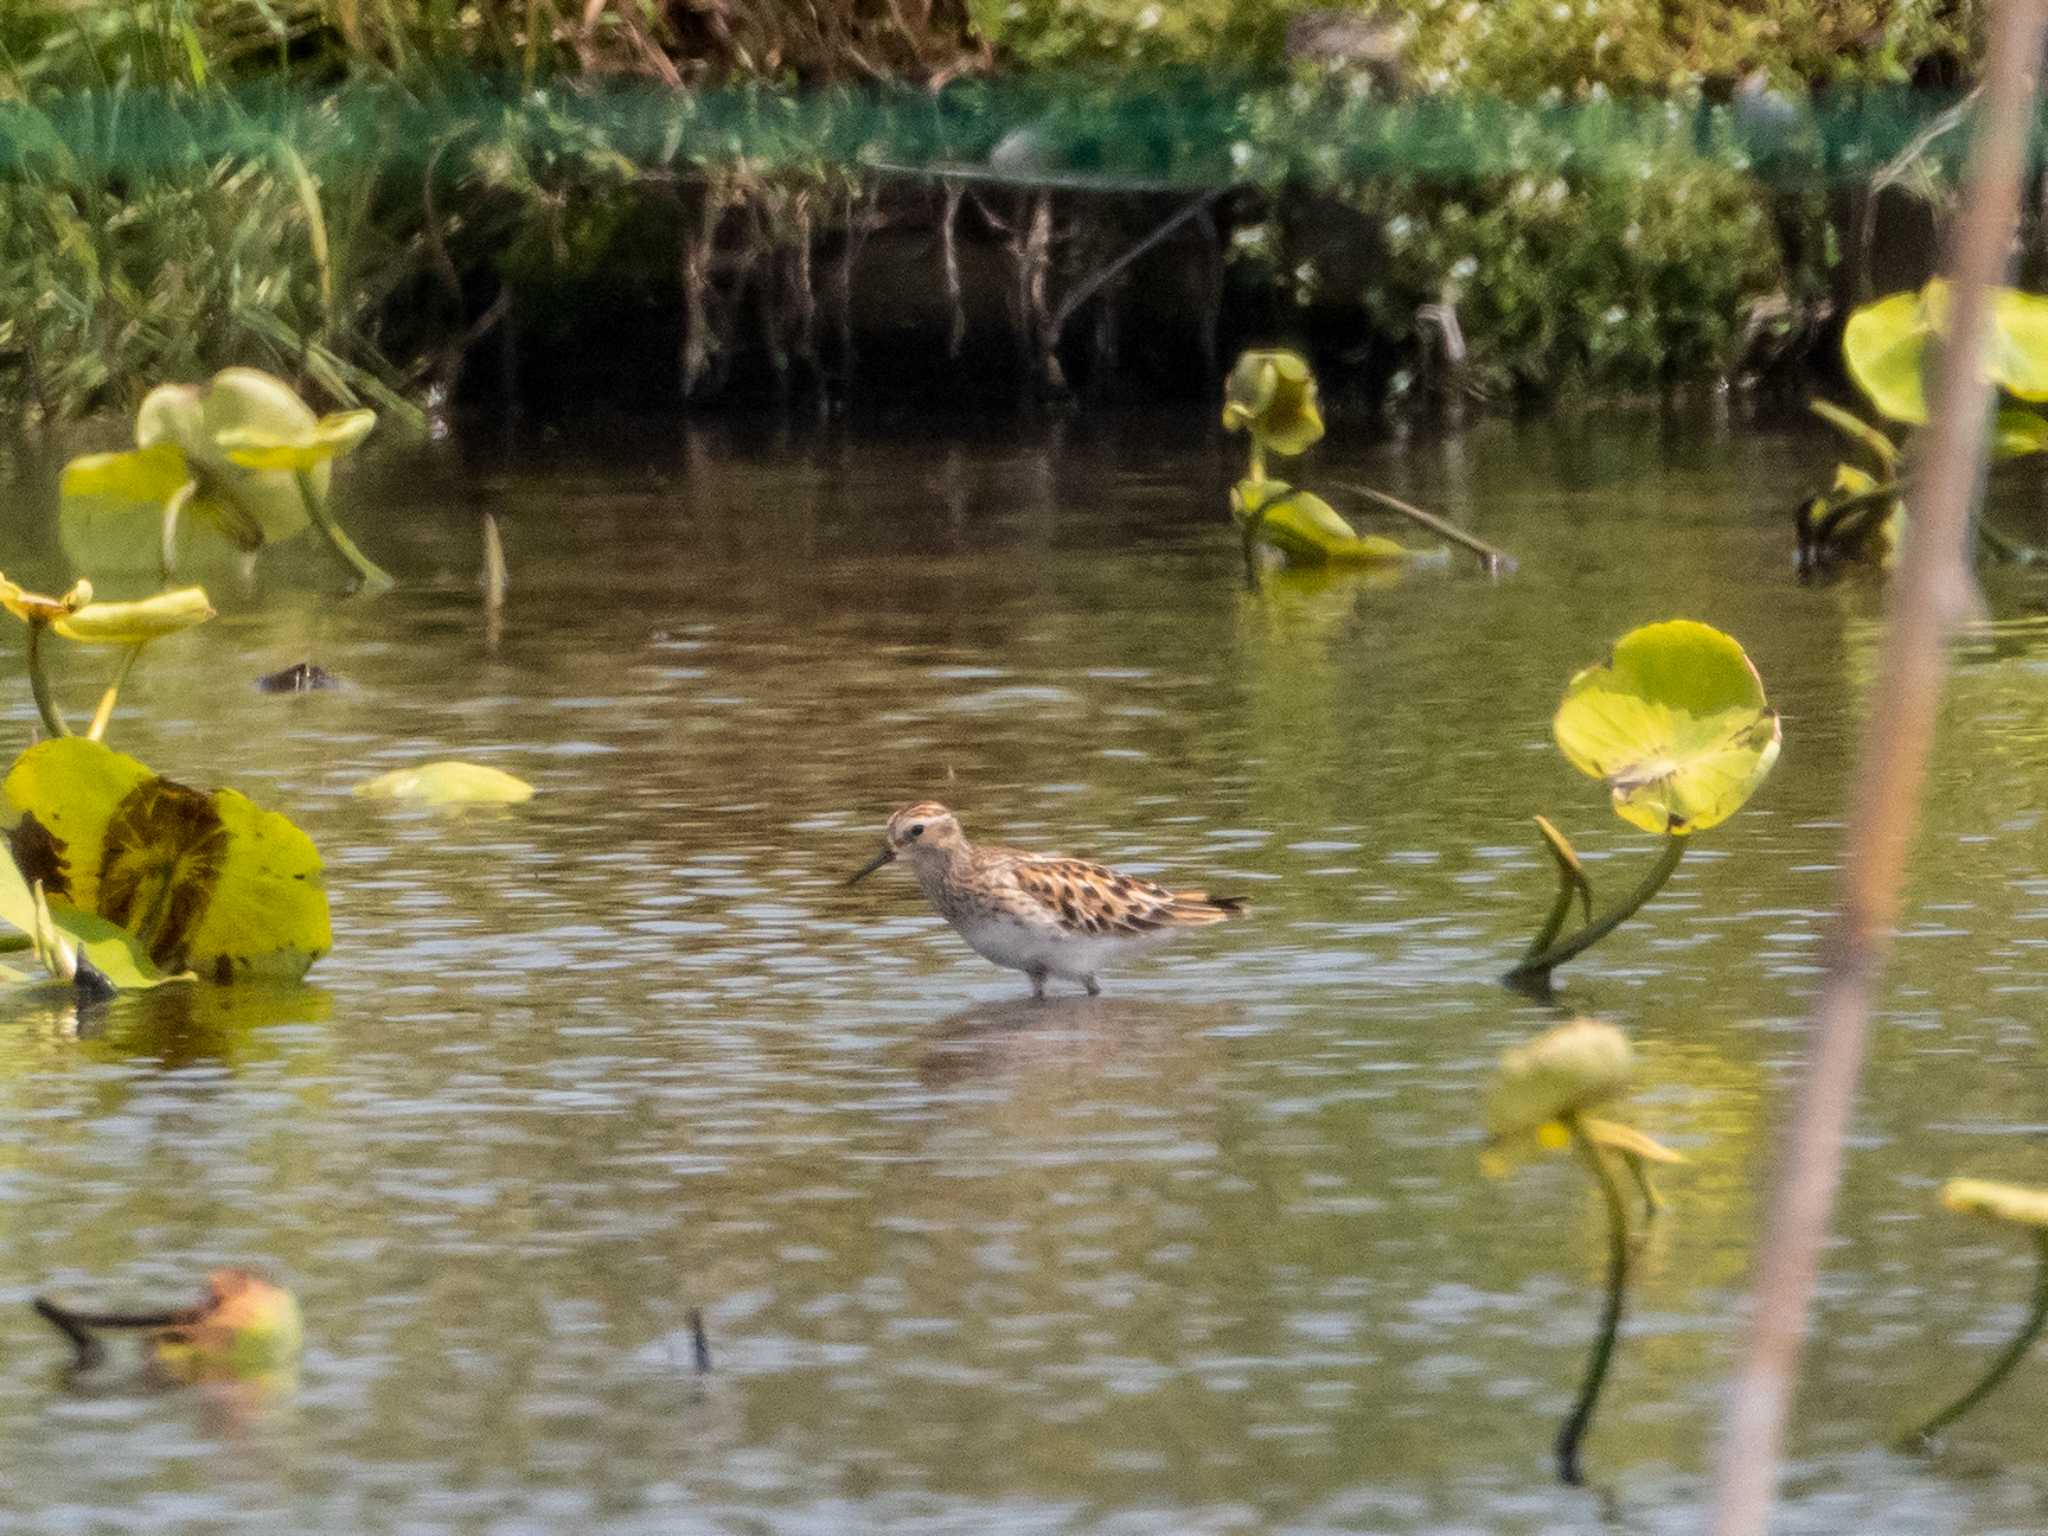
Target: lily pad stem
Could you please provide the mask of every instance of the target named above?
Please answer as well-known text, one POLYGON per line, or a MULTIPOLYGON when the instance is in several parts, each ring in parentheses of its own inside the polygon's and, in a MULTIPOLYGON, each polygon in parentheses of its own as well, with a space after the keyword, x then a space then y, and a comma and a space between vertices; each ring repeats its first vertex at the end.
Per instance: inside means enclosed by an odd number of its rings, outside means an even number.
POLYGON ((47 625, 43 620, 31 619, 28 624, 28 633, 26 658, 33 697, 46 730, 53 737, 66 737, 72 733, 53 695, 45 669, 41 643, 47 625))
POLYGON ((357 576, 362 590, 374 592, 387 591, 395 585, 394 579, 365 555, 331 515, 324 498, 317 490, 308 471, 296 471, 297 484, 309 517, 325 538, 337 558, 357 576))
POLYGON ((1572 959, 1619 927, 1657 894, 1681 861, 1687 840, 1684 836, 1667 835, 1662 852, 1637 887, 1612 908, 1564 939, 1519 962, 1504 979, 1512 983, 1545 974, 1572 959))
POLYGON ((1966 1392, 1900 1439, 1899 1448, 1910 1449, 1924 1446, 1938 1431, 1961 1417, 1991 1393, 2027 1353, 2048 1319, 2048 1231, 2035 1231, 2034 1236, 2038 1260, 2036 1284, 2032 1307, 2019 1332, 1997 1357, 1983 1376, 1966 1392))
POLYGON ((120 690, 147 642, 129 646, 124 652, 114 676, 100 700, 86 734, 87 738, 94 741, 102 740, 116 703, 120 690))
POLYGON ((1558 894, 1544 922, 1526 949, 1522 960, 1517 967, 1517 973, 1532 959, 1541 955, 1553 944, 1569 915, 1576 889, 1567 872, 1561 868, 1558 894))
POLYGON ((1599 1330, 1577 1398, 1558 1434, 1554 1450, 1560 1480, 1568 1486, 1583 1486, 1580 1448, 1589 1429, 1612 1358, 1622 1317, 1630 1262, 1630 1245, 1626 1204, 1604 1155, 1586 1134, 1577 1114, 1564 1117, 1575 1147, 1601 1190, 1609 1217, 1609 1255, 1607 1292, 1599 1330))

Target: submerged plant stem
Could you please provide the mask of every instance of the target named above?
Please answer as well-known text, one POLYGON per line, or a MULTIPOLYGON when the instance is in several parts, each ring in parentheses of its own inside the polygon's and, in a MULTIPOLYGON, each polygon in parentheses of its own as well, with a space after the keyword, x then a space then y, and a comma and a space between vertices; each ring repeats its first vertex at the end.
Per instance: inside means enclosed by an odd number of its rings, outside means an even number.
POLYGON ((363 553, 328 510, 325 500, 314 487, 309 472, 297 471, 296 480, 310 519, 325 538, 336 557, 357 576, 362 590, 377 592, 389 590, 396 584, 392 577, 363 553))
POLYGON ((1607 935, 1633 915, 1657 893, 1675 870, 1683 856, 1687 838, 1667 834, 1664 847, 1657 860, 1636 888, 1611 909, 1566 938, 1520 961, 1503 979, 1513 982, 1544 974, 1575 957, 1607 935))
POLYGON ((136 644, 125 649, 116 672, 100 700, 86 734, 89 740, 100 741, 108 725, 120 691, 135 663, 144 648, 144 644, 136 644))
POLYGON ((1630 1244, 1626 1205, 1605 1156, 1586 1134, 1576 1113, 1564 1119, 1576 1148, 1601 1190, 1609 1218, 1609 1255, 1607 1292, 1600 1327, 1577 1399, 1560 1430, 1554 1447, 1559 1480, 1572 1487, 1584 1485, 1579 1449, 1589 1429, 1612 1358, 1622 1318, 1630 1258, 1630 1244))
POLYGON ((41 643, 47 625, 38 619, 28 622, 27 663, 33 697, 44 725, 52 737, 69 737, 72 733, 51 691, 45 668, 41 643))
POLYGON ((2038 1261, 2035 1291, 2032 1307, 2019 1332, 1996 1358, 1983 1376, 1963 1394, 1900 1439, 1900 1449, 1911 1449, 1924 1445, 1941 1429, 1963 1416, 1991 1393, 2027 1353, 2048 1319, 2048 1231, 2036 1231, 2034 1235, 2038 1261))

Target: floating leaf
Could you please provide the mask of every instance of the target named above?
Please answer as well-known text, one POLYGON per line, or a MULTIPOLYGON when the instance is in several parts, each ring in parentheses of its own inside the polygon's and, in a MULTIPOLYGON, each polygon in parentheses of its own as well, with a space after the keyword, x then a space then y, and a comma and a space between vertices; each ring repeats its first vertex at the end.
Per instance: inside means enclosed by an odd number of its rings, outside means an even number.
POLYGON ((1633 1067, 1633 1052, 1623 1032, 1611 1024, 1582 1017, 1561 1025, 1504 1052, 1488 1088, 1484 1122, 1489 1136, 1497 1140, 1527 1135, 1622 1094, 1633 1067))
POLYGON ((356 786, 353 793, 362 797, 395 799, 437 806, 472 804, 514 804, 530 799, 534 792, 531 785, 506 772, 483 765, 445 759, 413 768, 395 769, 356 786))
POLYGON ((1284 456, 1299 455, 1323 436, 1325 428, 1319 410, 1316 381, 1307 361, 1294 352, 1283 350, 1253 350, 1242 353, 1226 382, 1222 423, 1227 430, 1249 430, 1261 446, 1284 456))
POLYGON ((136 646, 209 620, 216 615, 203 588, 189 587, 130 602, 89 603, 52 621, 51 628, 58 634, 81 644, 136 646))
POLYGON ((134 934, 159 969, 189 970, 222 982, 248 976, 295 979, 332 945, 319 855, 308 837, 283 816, 262 810, 234 790, 205 793, 154 775, 145 765, 86 738, 70 737, 43 742, 23 754, 0 787, 13 814, 12 845, 23 875, 82 911, 97 914, 134 934))
POLYGON ((1635 1128, 1621 1123, 1590 1117, 1582 1117, 1581 1126, 1587 1136, 1595 1145, 1641 1161, 1665 1164, 1686 1164, 1688 1159, 1635 1128))
POLYGON ((1617 642, 1611 663, 1586 669, 1572 679, 1552 725, 1558 746, 1575 768, 1609 785, 1614 811, 1625 820, 1652 833, 1682 835, 1714 826, 1740 808, 1767 776, 1780 750, 1780 719, 1767 705, 1760 679, 1738 642, 1707 625, 1681 619, 1638 628, 1617 642))
POLYGON ((2048 1229, 2048 1189, 1966 1178, 1946 1181, 1941 1192, 1942 1203, 1949 1209, 1960 1213, 1977 1215, 2034 1228, 2048 1229))
POLYGON ((376 425, 376 413, 366 408, 320 417, 308 431, 291 438, 256 429, 243 429, 221 433, 216 442, 234 464, 249 469, 295 472, 314 468, 354 449, 376 425))
POLYGON ((1245 479, 1232 488, 1231 505, 1234 520, 1294 562, 1304 564, 1335 562, 1400 562, 1416 554, 1391 540, 1376 536, 1361 537, 1324 499, 1272 479, 1245 479))

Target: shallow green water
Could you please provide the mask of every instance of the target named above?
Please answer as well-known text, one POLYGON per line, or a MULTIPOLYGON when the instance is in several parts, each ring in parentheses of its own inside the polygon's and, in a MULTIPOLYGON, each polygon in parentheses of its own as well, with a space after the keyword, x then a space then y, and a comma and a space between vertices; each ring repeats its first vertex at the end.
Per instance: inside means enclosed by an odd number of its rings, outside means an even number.
MULTIPOLYGON (((300 819, 327 856, 337 947, 299 990, 163 993, 86 1018, 45 1005, 0 1020, 0 1525, 9 1532, 1514 1532, 1695 1530, 1766 1164, 1813 987, 1847 760, 1873 659, 1875 593, 1794 587, 1784 510, 1831 443, 1647 417, 1576 426, 1485 426, 1450 444, 1319 450, 1314 484, 1364 477, 1461 516, 1524 560, 1498 584, 1457 565, 1394 584, 1245 581, 1219 499, 1235 450, 1159 422, 1026 429, 937 445, 911 434, 666 437, 520 464, 432 453, 357 481, 362 541, 406 581, 390 598, 334 604, 271 569, 253 591, 215 583, 222 619, 152 654, 111 739, 179 778, 232 782, 300 819), (1707 836, 1654 908, 1565 975, 1569 1003, 1628 1026, 1646 1061, 1635 1119, 1694 1159, 1672 1175, 1588 1465, 1601 1493, 1555 1487, 1546 1456, 1591 1335, 1604 1242, 1598 1203, 1565 1159, 1489 1183, 1475 1167, 1477 1093, 1497 1050, 1553 1017, 1496 986, 1550 895, 1530 815, 1556 819, 1614 892, 1650 853, 1548 744, 1562 683, 1631 624, 1680 613, 1725 627, 1746 642, 1786 720, 1782 763, 1748 810, 1707 836), (971 831, 1252 895, 1257 915, 1107 978, 1107 997, 1028 1006, 1024 981, 969 954, 895 872, 845 891, 891 804, 931 794, 958 806, 971 831), (60 1345, 23 1304, 40 1289, 117 1302, 184 1296, 218 1262, 261 1264, 301 1295, 310 1341, 296 1390, 269 1402, 148 1393, 122 1369, 67 1388, 60 1345), (368 807, 347 789, 385 767, 443 754, 497 763, 540 786, 530 806, 451 819, 368 807), (475 594, 477 505, 502 512, 516 588, 495 632, 475 594), (267 698, 250 680, 308 658, 349 680, 339 693, 267 698), (686 1317, 706 1313, 715 1371, 692 1375, 686 1317)), ((1878 1449, 1900 1420, 1959 1385, 2017 1316, 2030 1280, 2022 1246, 1938 1209, 1933 1185, 1952 1171, 2048 1181, 2047 983, 2048 583, 2020 573, 1993 582, 1997 630, 1971 644, 1948 706, 1925 839, 1829 1265, 1783 1530, 1984 1533, 2048 1526, 2048 1360, 2033 1362, 1933 1460, 1878 1449)), ((33 715, 16 659, 0 658, 7 732, 25 742, 33 715)), ((46 545, 16 538, 5 568, 56 581, 46 545)))

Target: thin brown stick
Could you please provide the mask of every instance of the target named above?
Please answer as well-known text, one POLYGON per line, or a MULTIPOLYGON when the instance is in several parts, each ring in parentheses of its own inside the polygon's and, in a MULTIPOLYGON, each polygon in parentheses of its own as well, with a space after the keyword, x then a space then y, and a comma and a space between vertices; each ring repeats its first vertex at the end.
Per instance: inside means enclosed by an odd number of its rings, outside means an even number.
POLYGON ((1953 627, 1974 600, 1968 561, 1971 514, 1983 480, 1988 388, 1981 367, 1990 290, 2004 275, 2016 228, 2043 35, 2043 0, 2000 0, 1991 25, 1983 115, 1973 145, 1965 203, 1948 252, 1953 291, 1950 339, 1940 358, 1928 451, 1916 486, 1878 674, 1863 723, 1839 900, 1802 1092, 1784 1145, 1752 1290, 1748 1336, 1728 1412, 1710 1529, 1714 1536, 1762 1536, 1773 1500, 1789 1402, 1802 1349, 1820 1252, 1829 1227, 1871 1014, 1899 910, 1906 857, 1914 835, 1953 627))
POLYGON ((1439 536, 1475 554, 1492 574, 1515 570, 1517 562, 1511 555, 1437 516, 1378 489, 1360 483, 1340 483, 1337 489, 1372 500, 1406 517, 1439 536))

